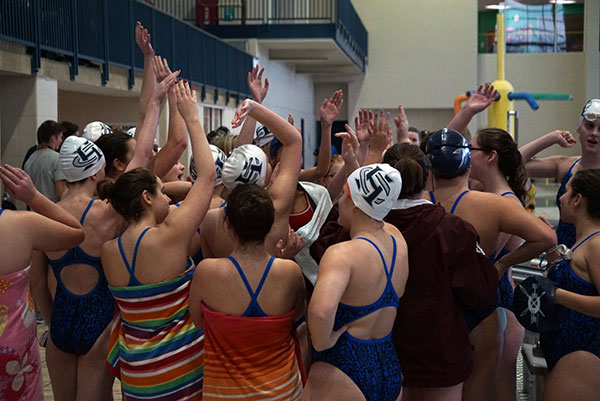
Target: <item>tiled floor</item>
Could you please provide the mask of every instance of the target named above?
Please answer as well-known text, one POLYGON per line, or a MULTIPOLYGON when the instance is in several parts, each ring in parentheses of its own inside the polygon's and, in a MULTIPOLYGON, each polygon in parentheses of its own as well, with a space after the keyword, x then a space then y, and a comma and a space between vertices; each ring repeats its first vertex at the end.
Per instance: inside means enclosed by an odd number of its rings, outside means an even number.
MULTIPOLYGON (((45 359, 45 348, 40 347, 40 355, 42 367, 43 383, 44 401, 53 401, 54 397, 46 364, 45 359)), ((120 387, 120 382, 116 379, 113 388, 113 396, 115 401, 121 401, 122 397, 120 387)), ((38 338, 42 335, 47 328, 45 324, 39 322, 37 327, 38 333, 38 338)))

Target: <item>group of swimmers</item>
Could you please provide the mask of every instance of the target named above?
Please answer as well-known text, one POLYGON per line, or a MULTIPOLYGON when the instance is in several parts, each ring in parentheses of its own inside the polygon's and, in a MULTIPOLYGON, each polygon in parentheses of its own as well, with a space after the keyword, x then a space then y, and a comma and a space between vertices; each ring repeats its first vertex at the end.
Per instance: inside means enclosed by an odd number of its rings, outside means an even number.
POLYGON ((516 358, 525 333, 513 312, 511 266, 530 260, 560 243, 572 247, 573 257, 553 268, 547 276, 556 282, 557 329, 540 337, 550 372, 543 400, 563 399, 577 391, 580 399, 593 399, 600 392, 600 257, 600 99, 586 103, 577 125, 582 156, 534 159, 535 154, 552 145, 573 146, 575 139, 566 131, 555 131, 519 149, 507 132, 493 128, 480 129, 468 142, 463 134, 472 117, 489 106, 496 96, 490 84, 479 88, 448 126, 423 139, 420 147, 411 143, 406 115, 399 106, 394 145, 389 114, 360 110, 354 126, 335 134, 342 139, 341 157, 331 158, 331 127, 343 102, 343 92, 335 91, 320 107, 322 135, 317 166, 302 170, 302 138, 290 115, 286 120, 262 105, 269 85, 258 65, 247 76, 252 97, 239 104, 231 127, 242 127, 237 137, 223 130, 206 134, 200 122, 195 91, 153 51, 148 32, 138 23, 135 37, 146 61, 135 137, 117 131, 96 138, 68 137, 61 146, 59 159, 68 189, 56 205, 38 192, 25 172, 10 166, 0 167, 0 176, 9 195, 26 203, 34 212, 0 210, 0 341, 0 392, 8 399, 42 400, 40 360, 36 336, 34 301, 49 326, 46 358, 55 400, 111 400, 114 377, 119 379, 124 400, 244 399, 311 400, 516 400, 516 358), (527 177, 554 177, 562 183, 558 196, 562 219, 557 232, 525 209, 527 177), (169 132, 167 142, 157 151, 152 145, 162 102, 169 97, 169 132), (180 181, 179 158, 187 145, 186 130, 191 145, 190 182, 180 181))

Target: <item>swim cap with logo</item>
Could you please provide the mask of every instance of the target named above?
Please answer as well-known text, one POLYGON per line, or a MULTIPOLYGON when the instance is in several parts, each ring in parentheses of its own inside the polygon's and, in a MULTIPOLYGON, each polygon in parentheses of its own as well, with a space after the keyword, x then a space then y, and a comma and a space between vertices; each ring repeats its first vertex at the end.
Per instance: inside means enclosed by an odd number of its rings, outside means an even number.
POLYGON ((381 221, 394 206, 400 194, 402 187, 402 179, 399 171, 387 164, 371 164, 360 168, 356 170, 348 177, 346 187, 349 196, 356 207, 373 219, 381 221))
POLYGON ((247 144, 234 149, 225 162, 223 166, 222 177, 223 182, 228 189, 233 189, 238 183, 252 183, 263 186, 265 181, 267 169, 267 159, 265 154, 260 148, 255 145, 247 144))
POLYGON ((69 136, 64 142, 60 150, 59 161, 61 168, 68 182, 74 182, 82 180, 95 174, 103 168, 105 164, 105 159, 101 150, 92 142, 86 138, 74 136, 69 136))

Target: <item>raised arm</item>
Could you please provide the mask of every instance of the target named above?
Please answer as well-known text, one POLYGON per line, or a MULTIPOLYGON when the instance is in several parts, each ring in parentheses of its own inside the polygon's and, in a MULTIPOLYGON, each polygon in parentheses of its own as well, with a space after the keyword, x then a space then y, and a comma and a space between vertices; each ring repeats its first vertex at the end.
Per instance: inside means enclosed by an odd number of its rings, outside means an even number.
MULTIPOLYGON (((185 123, 178 109, 177 104, 176 88, 173 86, 169 88, 167 96, 169 110, 168 133, 168 137, 166 142, 155 156, 153 160, 153 171, 158 177, 162 178, 177 162, 188 145, 185 123)), ((161 82, 167 78, 172 72, 169 67, 166 59, 156 56, 153 63, 158 81, 161 82)))
POLYGON ((447 126, 447 128, 456 130, 457 132, 464 133, 468 125, 474 116, 480 112, 481 112, 489 107, 495 99, 498 93, 490 83, 486 83, 485 85, 480 85, 476 92, 472 93, 465 105, 454 117, 447 126))
MULTIPOLYGON (((409 136, 409 125, 407 117, 402 104, 397 107, 398 111, 398 115, 394 118, 394 122, 396 126, 396 137, 397 143, 411 143, 409 136)), ((368 162, 364 164, 369 164, 368 162)))
MULTIPOLYGON (((345 126, 347 132, 336 133, 335 136, 342 138, 342 145, 341 154, 344 160, 344 164, 343 168, 340 168, 327 187, 331 199, 335 201, 341 192, 350 173, 360 167, 357 155, 360 150, 360 146, 357 136, 347 123, 345 126)), ((368 144, 362 146, 368 146, 368 144)))
POLYGON ((383 114, 376 114, 369 127, 369 149, 364 164, 365 165, 376 163, 381 163, 383 156, 383 152, 387 149, 391 135, 391 132, 389 126, 390 116, 388 112, 383 114))
POLYGON ((139 129, 143 126, 148 105, 154 91, 156 84, 156 79, 154 70, 152 65, 153 61, 152 61, 155 54, 151 44, 151 38, 148 30, 143 27, 140 21, 137 21, 135 31, 136 42, 142 53, 144 58, 144 69, 142 81, 142 85, 138 105, 138 112, 137 129, 139 129))
POLYGON ((176 85, 177 105, 189 132, 194 160, 196 165, 197 177, 181 206, 170 213, 163 224, 159 225, 159 230, 167 231, 173 235, 167 236, 171 241, 185 243, 186 249, 188 244, 179 237, 190 238, 199 226, 209 207, 216 175, 212 156, 205 133, 199 121, 196 91, 191 89, 187 82, 179 81, 176 85))
POLYGON ((331 129, 332 125, 339 113, 340 109, 343 104, 343 94, 342 90, 337 90, 332 95, 330 99, 325 98, 320 108, 321 139, 319 151, 317 165, 308 169, 301 171, 299 180, 306 181, 315 181, 326 175, 329 169, 331 157, 331 129))
MULTIPOLYGON (((252 98, 257 103, 262 104, 267 94, 269 86, 269 81, 266 77, 263 85, 262 81, 262 76, 264 72, 264 68, 260 69, 260 65, 256 65, 248 75, 248 84, 252 98)), ((256 125, 256 120, 249 115, 244 122, 241 130, 235 141, 235 146, 237 147, 245 144, 249 144, 253 143, 254 136, 256 125)))
POLYGON ((310 300, 307 316, 307 321, 311 336, 313 347, 318 351, 322 351, 330 348, 334 346, 340 336, 347 330, 347 326, 344 326, 335 331, 333 329, 337 307, 349 283, 351 274, 350 261, 345 261, 345 252, 341 252, 348 243, 341 243, 333 246, 326 251, 321 260, 319 267, 319 276, 316 283, 315 288, 310 300))
POLYGON ((136 129, 136 143, 133 157, 126 169, 126 172, 139 167, 146 167, 152 158, 153 153, 152 149, 158 123, 158 119, 160 111, 160 107, 169 89, 176 83, 176 79, 180 72, 179 70, 170 74, 162 82, 155 86, 152 96, 148 104, 144 123, 141 128, 136 129))
POLYGON ((569 131, 555 130, 520 147, 519 150, 526 168, 528 175, 532 177, 550 177, 560 179, 558 166, 568 157, 564 156, 552 156, 539 159, 533 157, 540 152, 556 144, 563 148, 569 148, 573 146, 577 143, 569 131))

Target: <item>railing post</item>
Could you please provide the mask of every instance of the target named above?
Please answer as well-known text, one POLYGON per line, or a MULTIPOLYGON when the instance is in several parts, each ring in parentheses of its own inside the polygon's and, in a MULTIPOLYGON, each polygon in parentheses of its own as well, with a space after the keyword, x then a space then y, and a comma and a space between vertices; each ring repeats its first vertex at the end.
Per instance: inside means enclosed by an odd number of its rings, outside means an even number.
POLYGON ((133 13, 133 0, 128 0, 128 10, 129 16, 128 20, 129 36, 129 42, 130 64, 128 80, 128 89, 132 89, 135 84, 135 35, 134 31, 135 23, 133 13))
POLYGON ((108 13, 107 0, 102 0, 102 4, 103 10, 102 9, 103 19, 103 29, 104 51, 104 63, 102 73, 102 85, 105 86, 109 79, 109 50, 108 27, 108 13))
POLYGON ((41 66, 41 57, 40 38, 41 20, 39 2, 41 0, 33 0, 32 5, 33 3, 34 25, 33 23, 34 30, 34 34, 35 46, 32 57, 31 62, 31 66, 32 74, 36 75, 39 70, 41 66))
POLYGON ((73 81, 75 80, 75 76, 78 75, 78 34, 77 23, 78 19, 77 10, 77 0, 71 0, 71 8, 72 44, 73 48, 72 51, 73 55, 70 67, 70 80, 73 81))

